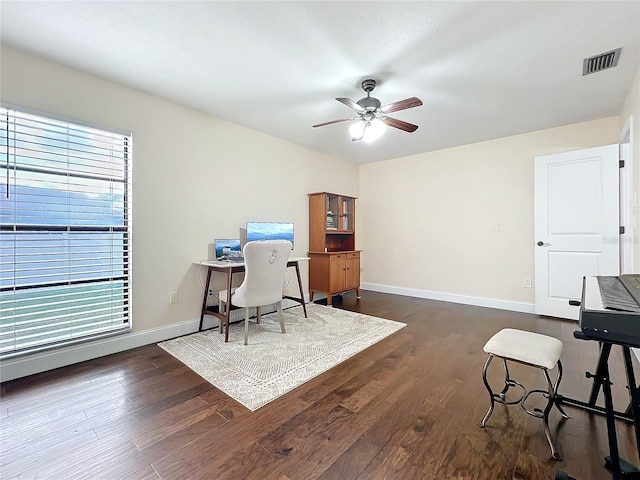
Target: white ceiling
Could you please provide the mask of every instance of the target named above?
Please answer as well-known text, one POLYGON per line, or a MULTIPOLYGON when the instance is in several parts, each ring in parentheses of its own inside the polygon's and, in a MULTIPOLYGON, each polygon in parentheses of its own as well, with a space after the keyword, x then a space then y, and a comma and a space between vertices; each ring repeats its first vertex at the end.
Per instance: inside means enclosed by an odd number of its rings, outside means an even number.
POLYGON ((205 111, 215 116, 318 151, 358 163, 377 161, 605 117, 618 114, 640 63, 640 1, 433 2, 388 1, 362 2, 129 1, 90 1, 46 2, 1 0, 1 41, 66 65, 205 111), (352 116, 353 112, 334 97, 362 98, 361 80, 370 76, 379 82, 373 95, 386 104, 417 95, 425 105, 390 115, 420 126, 411 134, 390 127, 377 143, 351 142, 346 122, 313 129, 312 124, 352 116), (582 77, 582 59, 622 47, 618 67, 582 77))

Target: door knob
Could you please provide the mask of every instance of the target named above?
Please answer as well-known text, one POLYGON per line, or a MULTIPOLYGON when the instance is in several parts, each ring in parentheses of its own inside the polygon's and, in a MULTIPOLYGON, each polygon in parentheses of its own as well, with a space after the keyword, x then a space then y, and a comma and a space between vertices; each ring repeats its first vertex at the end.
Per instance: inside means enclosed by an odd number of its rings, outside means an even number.
POLYGON ((537 244, 539 246, 548 246, 551 244, 547 243, 546 243, 542 241, 538 241, 537 244))

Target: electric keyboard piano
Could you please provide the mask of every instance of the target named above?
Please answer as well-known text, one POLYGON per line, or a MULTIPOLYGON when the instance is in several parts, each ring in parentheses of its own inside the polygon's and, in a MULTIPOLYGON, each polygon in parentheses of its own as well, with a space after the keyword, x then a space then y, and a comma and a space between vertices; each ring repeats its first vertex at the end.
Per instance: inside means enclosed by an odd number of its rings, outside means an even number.
POLYGON ((640 275, 632 274, 618 277, 583 277, 582 299, 580 305, 579 325, 583 333, 588 339, 601 340, 617 344, 640 347, 640 275))

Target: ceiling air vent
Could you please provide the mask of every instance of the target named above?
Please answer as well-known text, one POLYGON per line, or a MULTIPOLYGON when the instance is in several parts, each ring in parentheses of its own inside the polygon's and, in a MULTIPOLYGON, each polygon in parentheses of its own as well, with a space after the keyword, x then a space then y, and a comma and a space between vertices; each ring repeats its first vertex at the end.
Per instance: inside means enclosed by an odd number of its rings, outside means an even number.
POLYGON ((618 49, 597 55, 583 60, 583 76, 614 67, 617 65, 621 50, 619 47, 618 49))

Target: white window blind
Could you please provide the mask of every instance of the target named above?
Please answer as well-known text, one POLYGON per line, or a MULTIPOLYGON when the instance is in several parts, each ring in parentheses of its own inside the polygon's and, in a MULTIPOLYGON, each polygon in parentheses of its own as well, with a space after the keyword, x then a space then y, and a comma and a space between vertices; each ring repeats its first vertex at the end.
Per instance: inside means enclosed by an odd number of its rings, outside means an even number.
POLYGON ((131 299, 130 291, 131 231, 131 140, 129 136, 1 107, 0 112, 0 196, 0 356, 5 357, 129 330, 131 299))

